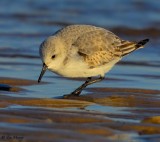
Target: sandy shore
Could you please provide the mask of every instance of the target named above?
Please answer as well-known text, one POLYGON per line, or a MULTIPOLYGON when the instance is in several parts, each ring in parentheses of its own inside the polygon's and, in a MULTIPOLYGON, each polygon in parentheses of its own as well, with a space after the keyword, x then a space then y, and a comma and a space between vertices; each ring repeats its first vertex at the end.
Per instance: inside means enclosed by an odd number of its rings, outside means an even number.
POLYGON ((25 91, 22 86, 29 85, 36 85, 37 81, 12 78, 4 78, 0 77, 0 91, 1 89, 0 98, 0 141, 22 142, 31 141, 35 140, 39 142, 43 141, 43 142, 58 141, 73 141, 84 142, 90 141, 94 142, 99 141, 103 142, 110 141, 129 141, 146 136, 151 137, 156 134, 160 134, 160 116, 158 116, 160 113, 160 109, 159 97, 160 91, 156 90, 113 88, 92 88, 88 89, 89 94, 78 97, 68 97, 64 99, 63 96, 59 99, 52 99, 25 98, 22 96, 18 97, 8 96, 7 93, 12 91, 16 92, 21 91, 25 91), (108 106, 116 108, 125 108, 123 111, 126 113, 118 113, 89 111, 84 110, 89 106, 93 106, 95 105, 108 106))

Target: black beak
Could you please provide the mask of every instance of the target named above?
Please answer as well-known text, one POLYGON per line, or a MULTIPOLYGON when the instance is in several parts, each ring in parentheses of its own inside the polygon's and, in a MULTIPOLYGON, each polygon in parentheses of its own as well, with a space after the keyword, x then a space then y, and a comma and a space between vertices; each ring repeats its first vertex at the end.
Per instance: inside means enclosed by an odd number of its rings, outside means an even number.
POLYGON ((41 73, 38 79, 38 82, 39 84, 44 74, 47 69, 47 67, 44 62, 43 65, 41 73))

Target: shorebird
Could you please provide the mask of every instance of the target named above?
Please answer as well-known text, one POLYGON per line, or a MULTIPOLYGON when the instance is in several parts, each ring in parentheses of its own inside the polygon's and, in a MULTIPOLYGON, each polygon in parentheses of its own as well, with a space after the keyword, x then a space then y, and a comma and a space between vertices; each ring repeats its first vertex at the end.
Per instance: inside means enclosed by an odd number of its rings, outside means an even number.
POLYGON ((44 40, 40 46, 39 50, 41 59, 42 59, 43 65, 41 73, 39 77, 38 82, 40 82, 42 77, 47 69, 57 74, 65 77, 72 78, 86 77, 88 79, 83 84, 70 94, 71 95, 78 96, 86 86, 100 81, 104 79, 107 72, 119 61, 125 56, 134 51, 142 47, 150 40, 148 39, 141 40, 137 42, 122 40, 116 35, 110 31, 103 28, 90 25, 71 25, 57 31, 56 33, 44 40), (100 76, 98 78, 94 79, 91 78, 96 76, 100 76))

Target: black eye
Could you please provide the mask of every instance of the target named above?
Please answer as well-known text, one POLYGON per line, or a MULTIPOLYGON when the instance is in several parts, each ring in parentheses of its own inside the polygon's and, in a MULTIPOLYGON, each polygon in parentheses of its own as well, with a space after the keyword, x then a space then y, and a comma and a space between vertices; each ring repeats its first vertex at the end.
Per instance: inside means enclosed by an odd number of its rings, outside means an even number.
POLYGON ((55 55, 54 55, 50 58, 53 59, 55 58, 55 55))

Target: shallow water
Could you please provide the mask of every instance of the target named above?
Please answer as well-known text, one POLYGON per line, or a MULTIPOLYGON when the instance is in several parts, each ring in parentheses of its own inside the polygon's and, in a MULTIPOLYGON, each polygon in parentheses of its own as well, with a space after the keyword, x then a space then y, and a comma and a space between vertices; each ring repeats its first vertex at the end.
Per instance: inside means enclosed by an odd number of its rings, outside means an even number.
MULTIPOLYGON (((41 43, 47 36, 51 35, 59 29, 70 24, 90 24, 100 26, 109 29, 124 39, 136 41, 149 37, 150 41, 144 48, 133 53, 126 57, 119 63, 106 75, 106 79, 100 83, 94 84, 87 88, 93 88, 93 90, 87 89, 81 93, 85 96, 89 95, 92 99, 92 94, 98 96, 103 100, 104 95, 110 95, 123 102, 123 104, 118 104, 113 101, 113 103, 105 103, 97 102, 95 98, 94 103, 82 108, 80 107, 71 107, 60 109, 62 110, 79 111, 88 112, 103 113, 112 118, 110 119, 122 122, 139 122, 146 117, 150 117, 156 115, 160 115, 158 101, 160 97, 160 93, 155 94, 151 93, 143 96, 141 91, 142 98, 136 97, 134 93, 130 92, 125 96, 126 92, 117 92, 117 94, 112 90, 109 92, 104 92, 102 88, 127 88, 131 88, 154 90, 160 90, 160 37, 159 35, 160 31, 160 1, 156 0, 134 1, 136 0, 114 0, 110 1, 100 0, 102 1, 94 0, 60 0, 56 1, 46 0, 1 0, 0 3, 0 84, 5 84, 15 87, 18 87, 17 91, 4 91, 4 88, 0 85, 0 94, 12 97, 33 98, 55 98, 60 97, 71 92, 84 81, 77 79, 67 79, 56 75, 48 71, 47 71, 42 80, 44 83, 39 84, 35 82, 31 82, 27 85, 25 81, 22 84, 18 83, 18 79, 30 80, 37 81, 38 77, 40 73, 42 64, 40 59, 38 50, 41 43), (143 117, 137 114, 143 109, 143 117), (148 111, 151 106, 154 113, 148 112, 148 111), (95 88, 100 88, 99 93, 94 90, 95 88), (136 103, 140 99, 144 100, 143 101, 141 106, 141 102, 136 103), (155 105, 146 105, 146 103, 155 103, 155 105), (124 98, 128 96, 132 96, 128 100, 124 98), (134 99, 135 104, 128 101, 134 99), (3 82, 7 79, 10 79, 10 81, 3 82), (127 100, 128 105, 124 104, 127 100), (122 97, 118 95, 125 95, 122 97), (134 117, 136 114, 137 118, 134 117)), ((20 102, 12 103, 4 109, 24 109, 24 106, 20 102)), ((132 139, 132 134, 128 134, 128 138, 137 141, 146 141, 146 137, 139 137, 134 133, 132 139)), ((158 137, 150 136, 151 139, 156 141, 158 137)), ((27 102, 28 107, 25 108, 35 108, 27 102)), ((46 107, 50 110, 58 109, 54 107, 46 107)), ((110 140, 117 140, 113 136, 110 140)), ((82 100, 90 101, 82 97, 82 100)), ((0 124, 3 125, 3 120, 0 124)), ((76 100, 80 100, 77 97, 76 100)), ((36 106, 37 109, 40 108, 36 106)))

